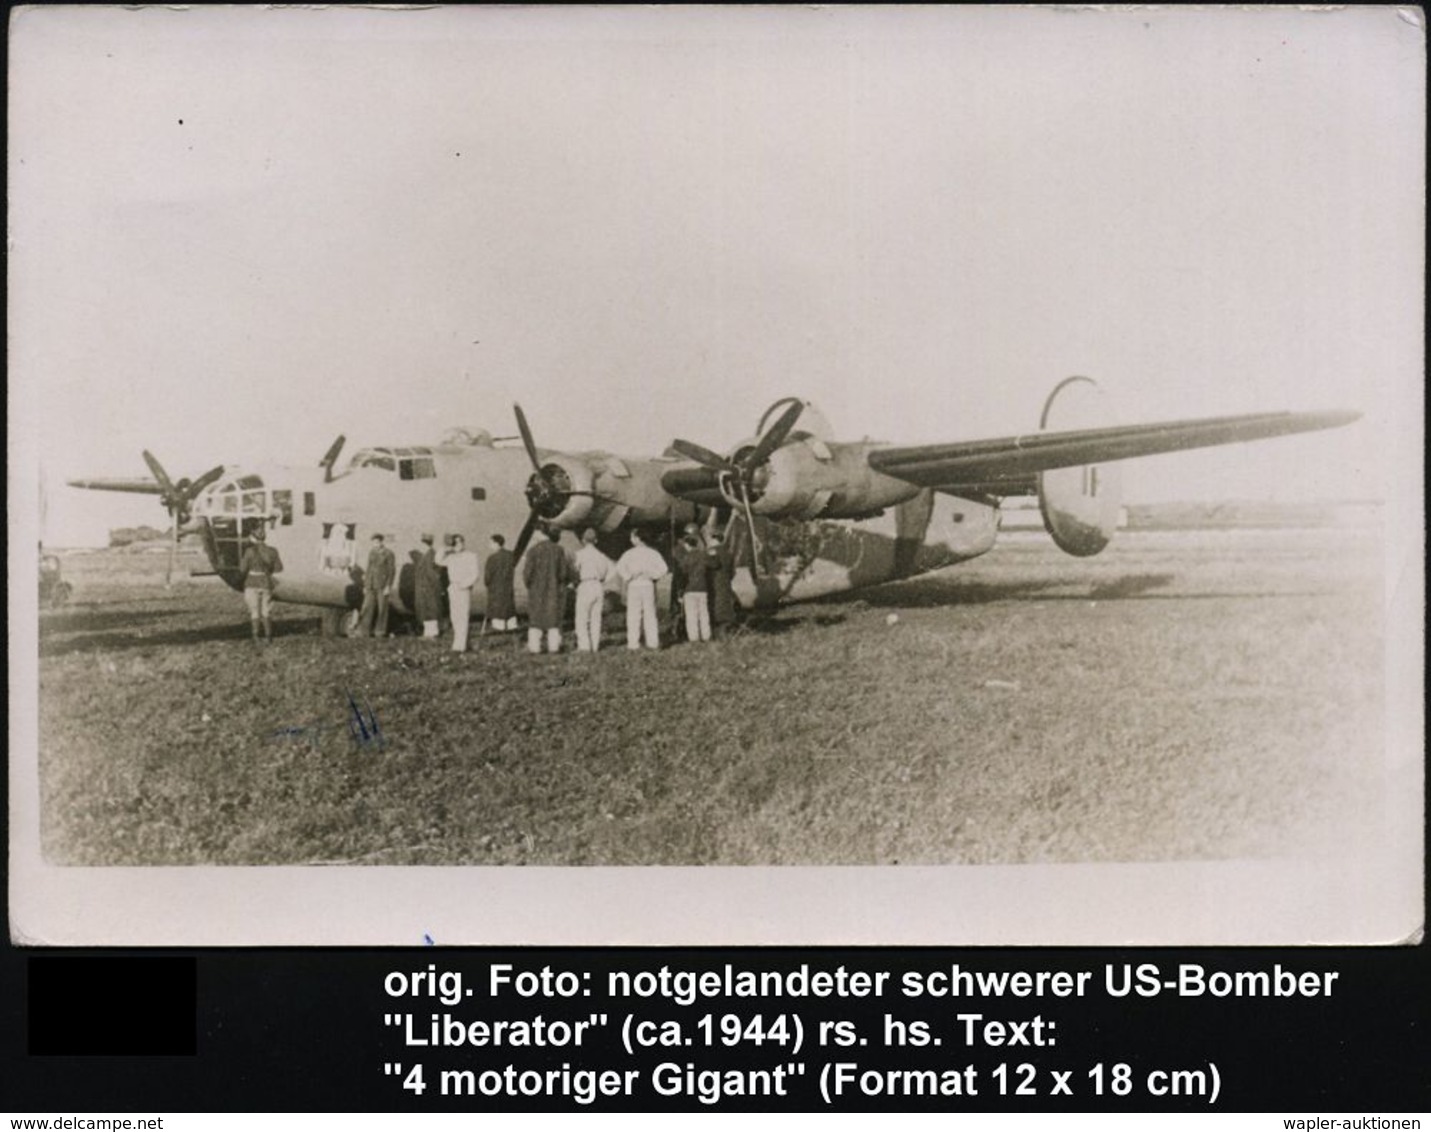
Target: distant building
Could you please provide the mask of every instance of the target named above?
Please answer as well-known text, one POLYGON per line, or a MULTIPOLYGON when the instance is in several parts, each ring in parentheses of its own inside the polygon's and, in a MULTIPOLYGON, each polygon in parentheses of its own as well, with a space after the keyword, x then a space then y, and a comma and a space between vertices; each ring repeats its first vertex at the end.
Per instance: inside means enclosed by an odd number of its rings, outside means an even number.
POLYGON ((167 540, 169 531, 157 529, 149 526, 130 527, 111 529, 109 533, 109 547, 118 548, 129 546, 135 543, 167 540))

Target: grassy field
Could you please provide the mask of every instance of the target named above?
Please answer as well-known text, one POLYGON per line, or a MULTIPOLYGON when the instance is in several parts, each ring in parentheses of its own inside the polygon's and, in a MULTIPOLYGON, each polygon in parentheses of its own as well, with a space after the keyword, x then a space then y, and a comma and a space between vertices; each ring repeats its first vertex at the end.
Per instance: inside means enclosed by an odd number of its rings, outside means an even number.
POLYGON ((634 655, 615 647, 621 617, 611 617, 602 654, 529 657, 508 637, 463 657, 410 635, 385 641, 321 639, 312 611, 281 607, 273 645, 251 645, 241 598, 210 578, 162 588, 163 555, 81 554, 64 560, 74 602, 41 614, 39 722, 43 852, 58 864, 820 864, 1165 861, 1301 854, 1370 836, 1382 799, 1383 646, 1379 540, 1324 530, 1126 533, 1098 560, 1069 560, 1038 535, 1012 535, 979 561, 842 600, 794 608, 725 642, 634 655), (351 737, 352 703, 381 728, 381 742, 351 737))

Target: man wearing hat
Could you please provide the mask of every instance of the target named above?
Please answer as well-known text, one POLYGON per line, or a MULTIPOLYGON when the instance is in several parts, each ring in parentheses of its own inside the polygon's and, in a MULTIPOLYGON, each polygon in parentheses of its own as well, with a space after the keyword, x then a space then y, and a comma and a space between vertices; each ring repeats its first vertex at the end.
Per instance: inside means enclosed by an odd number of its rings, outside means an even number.
POLYGON ((414 612, 423 626, 423 637, 435 639, 439 636, 441 615, 441 576, 434 549, 434 535, 425 532, 420 538, 423 546, 414 564, 414 612))
POLYGON ((390 595, 397 576, 395 555, 385 544, 384 536, 380 533, 374 533, 371 538, 371 547, 364 576, 364 598, 360 616, 360 635, 367 636, 371 634, 381 638, 386 637, 390 595))
POLYGON ((275 575, 284 569, 279 552, 266 544, 266 529, 261 522, 252 532, 252 541, 241 557, 239 581, 250 616, 253 641, 257 644, 260 639, 260 625, 263 639, 272 641, 271 609, 275 575))
POLYGON ((598 548, 596 531, 588 528, 582 535, 582 546, 574 559, 577 578, 575 625, 578 651, 598 651, 601 641, 604 606, 605 582, 615 568, 614 563, 598 548))
POLYGON ((719 530, 712 532, 706 553, 709 588, 709 601, 714 638, 720 639, 726 636, 736 619, 737 605, 732 585, 734 570, 734 557, 731 549, 724 541, 719 530))

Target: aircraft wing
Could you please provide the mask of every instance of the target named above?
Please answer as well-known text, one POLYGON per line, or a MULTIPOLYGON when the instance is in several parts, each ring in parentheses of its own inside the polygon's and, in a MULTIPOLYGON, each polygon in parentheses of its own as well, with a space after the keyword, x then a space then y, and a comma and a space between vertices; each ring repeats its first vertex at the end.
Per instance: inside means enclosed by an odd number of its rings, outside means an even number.
POLYGON ((152 478, 135 478, 97 478, 66 481, 69 486, 86 489, 163 496, 163 488, 152 478))
POLYGON ((996 439, 921 446, 876 448, 867 455, 871 468, 909 483, 955 493, 974 492, 1003 496, 1033 493, 1036 488, 1035 474, 1050 470, 1266 438, 1341 426, 1358 419, 1361 413, 1346 411, 1292 413, 1282 412, 1052 432, 1040 432, 996 439))

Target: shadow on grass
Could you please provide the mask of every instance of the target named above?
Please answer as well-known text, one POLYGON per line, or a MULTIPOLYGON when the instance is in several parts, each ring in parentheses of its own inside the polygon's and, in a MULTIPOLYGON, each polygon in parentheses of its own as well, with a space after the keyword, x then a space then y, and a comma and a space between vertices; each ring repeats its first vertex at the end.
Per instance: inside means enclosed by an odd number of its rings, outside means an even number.
POLYGON ((1030 600, 1044 602, 1150 601, 1185 602, 1252 600, 1275 600, 1336 597, 1337 591, 1329 589, 1316 590, 1310 589, 1291 590, 1279 589, 1247 590, 1221 590, 1197 592, 1181 592, 1159 593, 1143 591, 1104 593, 1101 588, 1094 586, 1086 593, 1062 593, 1042 595, 1030 600))
MULTIPOLYGON (((803 626, 813 625, 821 627, 829 627, 843 624, 847 619, 847 614, 823 613, 810 616, 802 616, 797 612, 792 611, 793 615, 784 617, 773 614, 752 615, 737 629, 730 636, 737 637, 744 635, 765 636, 779 636, 803 626)), ((808 603, 814 605, 819 603, 808 603)))
POLYGON ((1000 583, 985 583, 949 578, 925 577, 890 583, 879 587, 831 596, 822 600, 820 604, 862 603, 870 607, 914 608, 987 603, 1031 597, 1053 587, 1068 584, 1062 580, 1040 580, 1000 583))
POLYGON ((816 605, 862 604, 869 607, 902 609, 974 605, 1008 601, 1051 602, 1101 602, 1131 600, 1160 600, 1169 601, 1323 597, 1335 591, 1320 589, 1266 589, 1157 592, 1177 582, 1177 573, 1154 573, 1122 576, 1086 587, 1074 585, 1065 579, 1014 581, 1003 583, 976 582, 952 578, 923 578, 891 583, 881 587, 827 597, 816 605))
POLYGON ((105 610, 71 608, 46 612, 41 619, 42 632, 49 634, 77 632, 100 632, 108 630, 134 628, 158 620, 178 616, 182 611, 173 609, 124 611, 111 609, 105 610))
POLYGON ((1149 591, 1165 587, 1174 580, 1175 575, 1168 573, 1128 575, 1111 581, 1094 585, 1091 589, 1088 596, 1090 600, 1117 600, 1142 596, 1149 591))
MULTIPOLYGON (((41 657, 57 657, 85 651, 119 651, 127 649, 193 645, 216 641, 248 641, 251 636, 248 620, 228 624, 211 624, 151 633, 114 631, 83 633, 57 640, 50 636, 42 636, 38 652, 41 657)), ((314 619, 298 618, 273 622, 274 638, 313 636, 319 631, 314 619)))

